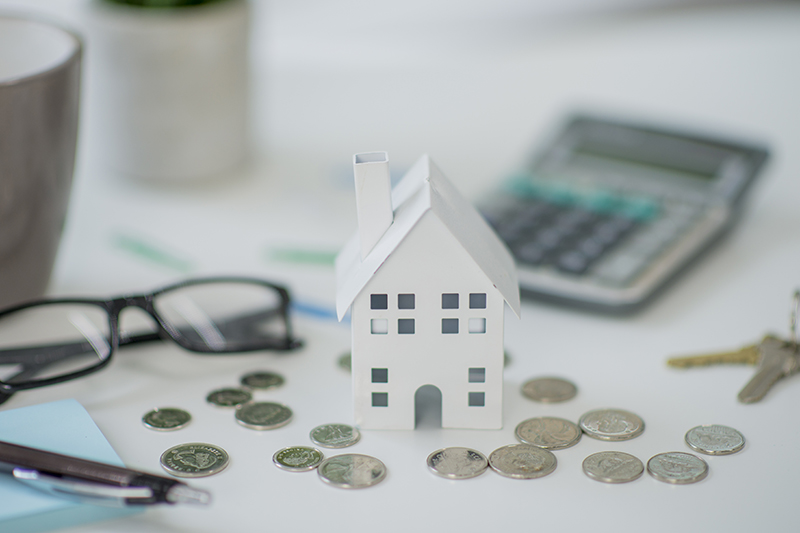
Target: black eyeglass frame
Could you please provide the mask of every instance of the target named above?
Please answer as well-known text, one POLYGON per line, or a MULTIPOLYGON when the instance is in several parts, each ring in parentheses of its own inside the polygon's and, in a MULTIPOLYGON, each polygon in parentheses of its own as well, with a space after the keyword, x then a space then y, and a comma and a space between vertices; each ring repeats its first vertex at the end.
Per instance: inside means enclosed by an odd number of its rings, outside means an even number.
POLYGON ((16 384, 0 381, 1 404, 15 392, 62 383, 94 373, 109 364, 116 349, 123 345, 159 340, 170 339, 186 350, 203 355, 215 355, 251 352, 265 350, 287 351, 296 349, 302 346, 303 342, 293 336, 289 313, 291 299, 288 291, 285 287, 256 278, 234 276, 194 278, 166 286, 149 293, 129 295, 104 300, 77 298, 45 298, 24 303, 0 311, 0 320, 7 315, 34 307, 57 304, 69 304, 92 305, 102 308, 106 313, 109 321, 110 347, 108 355, 102 360, 90 367, 60 376, 16 384), (208 346, 200 346, 191 344, 162 318, 154 307, 154 300, 159 296, 168 292, 187 287, 215 283, 245 283, 259 285, 276 291, 280 298, 279 307, 269 311, 279 313, 285 327, 285 336, 279 341, 250 346, 233 350, 215 350, 208 346), (130 306, 143 310, 154 319, 158 327, 157 331, 126 337, 122 337, 119 326, 119 317, 122 311, 130 306))

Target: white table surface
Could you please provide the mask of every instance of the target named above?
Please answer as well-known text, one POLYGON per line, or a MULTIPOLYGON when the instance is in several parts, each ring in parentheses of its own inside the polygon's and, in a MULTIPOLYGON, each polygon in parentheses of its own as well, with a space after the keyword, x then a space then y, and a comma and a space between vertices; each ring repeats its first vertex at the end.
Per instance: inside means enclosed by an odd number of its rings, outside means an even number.
MULTIPOLYGON (((667 356, 735 347, 752 342, 768 331, 787 335, 790 294, 800 283, 800 5, 770 3, 611 10, 589 15, 530 9, 510 0, 491 17, 477 5, 441 2, 424 17, 424 2, 351 17, 372 2, 306 2, 255 6, 253 89, 254 145, 251 164, 209 183, 170 185, 131 181, 101 166, 102 136, 84 127, 69 220, 50 292, 54 295, 118 295, 201 274, 254 274, 287 284, 299 301, 333 309, 335 289, 332 268, 318 265, 289 265, 270 259, 269 252, 283 246, 336 251, 356 227, 350 163, 353 152, 387 149, 398 172, 426 151, 462 191, 473 199, 520 163, 565 112, 577 108, 694 127, 767 142, 774 151, 769 167, 753 190, 743 217, 736 230, 647 309, 631 317, 608 317, 525 301, 520 321, 507 312, 504 430, 494 431, 445 430, 426 427, 411 431, 364 431, 362 441, 345 451, 373 455, 387 464, 388 478, 370 490, 344 491, 323 484, 315 473, 288 473, 273 467, 271 455, 282 446, 310 443, 308 433, 316 424, 352 421, 350 380, 335 360, 350 349, 349 326, 300 314, 293 317, 306 348, 290 355, 261 354, 211 358, 197 357, 169 344, 121 349, 108 369, 72 383, 17 394, 3 410, 71 397, 82 402, 127 466, 159 472, 160 453, 177 443, 201 441, 223 446, 231 456, 231 466, 221 474, 191 482, 215 495, 212 507, 158 507, 131 519, 84 526, 75 531, 473 531, 552 530, 623 531, 794 531, 799 480, 800 376, 781 381, 760 404, 740 405, 735 396, 754 371, 746 366, 679 371, 665 367, 667 356), (428 453, 445 446, 468 446, 485 453, 514 442, 513 427, 530 416, 556 416, 576 421, 586 410, 614 406, 637 412, 646 422, 645 434, 628 442, 608 443, 586 438, 574 447, 556 452, 559 468, 545 479, 515 481, 490 472, 462 482, 432 476, 424 463, 428 453), (689 451, 683 440, 687 430, 703 423, 736 427, 748 438, 745 450, 732 456, 708 457, 710 476, 695 485, 671 486, 647 476, 622 486, 601 484, 583 475, 580 462, 594 451, 621 450, 646 460, 663 451, 689 451), (255 369, 270 369, 287 377, 284 388, 256 394, 257 399, 282 401, 294 409, 295 419, 285 428, 258 433, 235 424, 232 413, 206 405, 205 395, 255 369), (543 375, 565 376, 579 385, 578 397, 550 407, 527 400, 518 392, 524 380, 543 375), (164 433, 149 431, 140 422, 142 414, 157 406, 182 406, 195 417, 187 429, 164 433), (142 240, 184 261, 183 270, 138 256, 119 244, 121 237, 142 240)), ((56 14, 80 26, 85 6, 82 2, 0 2, 56 14)), ((91 124, 91 86, 86 89, 85 111, 91 124)))

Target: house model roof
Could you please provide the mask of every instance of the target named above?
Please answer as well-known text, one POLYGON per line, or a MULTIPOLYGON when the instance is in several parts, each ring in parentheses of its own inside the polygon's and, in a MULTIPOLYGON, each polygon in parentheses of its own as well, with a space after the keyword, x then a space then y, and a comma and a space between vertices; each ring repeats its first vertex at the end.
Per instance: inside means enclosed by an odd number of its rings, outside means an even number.
POLYGON ((392 190, 393 222, 367 256, 362 261, 358 232, 349 240, 336 259, 337 296, 336 303, 338 319, 342 319, 357 296, 396 248, 413 230, 418 221, 428 212, 434 214, 450 232, 499 291, 509 306, 518 317, 520 312, 520 299, 518 282, 514 261, 509 251, 470 202, 463 197, 428 157, 423 155, 392 190))

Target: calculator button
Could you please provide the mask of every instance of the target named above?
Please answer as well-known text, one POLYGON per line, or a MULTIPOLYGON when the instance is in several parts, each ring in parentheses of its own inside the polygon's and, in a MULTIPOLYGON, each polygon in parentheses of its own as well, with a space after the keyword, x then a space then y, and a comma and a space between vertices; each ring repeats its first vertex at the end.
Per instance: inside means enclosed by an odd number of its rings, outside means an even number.
POLYGON ((514 255, 522 262, 534 266, 542 264, 546 258, 548 250, 535 242, 529 242, 514 248, 514 255))
POLYGON ((535 237, 535 242, 544 248, 550 250, 558 247, 564 243, 566 233, 562 230, 554 227, 550 227, 538 232, 535 237))
POLYGON ((589 259, 579 252, 574 250, 562 254, 558 258, 556 264, 557 267, 560 271, 572 274, 583 274, 587 269, 590 263, 589 259))
POLYGON ((578 243, 576 247, 580 253, 589 259, 595 259, 601 256, 607 248, 606 245, 596 239, 590 237, 584 239, 578 243))
POLYGON ((648 262, 646 258, 635 254, 620 254, 609 258, 609 260, 597 266, 594 272, 595 276, 605 282, 616 285, 626 285, 646 266, 648 262))

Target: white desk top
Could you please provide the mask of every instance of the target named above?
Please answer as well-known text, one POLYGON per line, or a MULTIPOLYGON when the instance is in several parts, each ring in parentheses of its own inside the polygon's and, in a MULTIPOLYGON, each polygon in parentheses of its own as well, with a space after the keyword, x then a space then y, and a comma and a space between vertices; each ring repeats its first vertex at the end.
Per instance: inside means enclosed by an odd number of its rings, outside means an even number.
MULTIPOLYGON (((613 318, 525 302, 520 321, 507 312, 505 426, 502 431, 466 431, 423 428, 413 432, 365 431, 360 443, 344 451, 376 456, 388 466, 388 477, 374 488, 350 492, 324 485, 314 473, 290 474, 273 467, 271 455, 282 446, 310 443, 307 432, 320 423, 352 421, 349 375, 335 364, 349 348, 349 327, 327 320, 296 315, 296 326, 307 347, 292 355, 257 354, 219 358, 197 357, 168 344, 120 350, 108 369, 78 381, 17 395, 3 410, 74 396, 84 405, 128 466, 159 472, 160 453, 175 444, 200 441, 221 445, 232 457, 227 471, 192 483, 214 492, 211 508, 161 507, 130 519, 84 527, 82 531, 379 531, 641 530, 792 531, 800 467, 798 459, 800 376, 782 381, 757 405, 739 405, 735 396, 752 374, 752 368, 726 367, 680 371, 666 368, 667 356, 741 346, 770 331, 786 335, 790 292, 800 285, 800 69, 800 6, 794 3, 625 12, 583 19, 499 17, 484 27, 477 23, 444 28, 445 40, 430 35, 436 25, 406 17, 399 30, 363 32, 342 13, 343 34, 322 24, 325 10, 308 11, 307 19, 285 6, 257 10, 254 93, 255 155, 252 166, 210 184, 187 187, 135 183, 103 170, 94 160, 103 144, 85 135, 68 225, 51 294, 110 295, 153 288, 190 274, 247 273, 286 283, 300 301, 334 308, 333 271, 327 266, 289 265, 269 259, 269 251, 284 246, 336 251, 356 227, 349 158, 356 152, 385 148, 400 169, 427 151, 460 189, 473 198, 521 161, 564 111, 580 107, 764 139, 775 150, 768 170, 754 189, 743 218, 732 234, 647 309, 629 318, 613 318), (469 446, 486 453, 515 441, 513 429, 524 418, 549 415, 576 421, 586 410, 614 406, 639 413, 648 425, 642 437, 616 444, 584 438, 577 446, 556 452, 559 468, 545 479, 514 481, 489 472, 467 481, 449 481, 430 474, 424 461, 429 453, 444 446, 469 446), (685 450, 684 433, 698 424, 734 426, 748 438, 745 450, 732 456, 706 457, 711 475, 693 486, 670 486, 647 476, 619 486, 599 483, 583 475, 580 462, 593 452, 616 449, 646 460, 659 452, 685 450), (268 368, 286 376, 285 387, 256 397, 284 402, 295 411, 295 419, 285 428, 258 433, 236 425, 231 412, 212 408, 204 400, 211 389, 236 384, 243 373, 268 368), (525 380, 542 375, 563 375, 579 385, 578 397, 549 407, 526 400, 518 391, 525 380), (195 417, 188 429, 166 433, 150 432, 139 419, 156 406, 183 406, 195 417), (121 237, 141 239, 187 262, 187 272, 134 255, 118 244, 121 237)), ((36 2, 63 15, 67 8, 36 2)))

